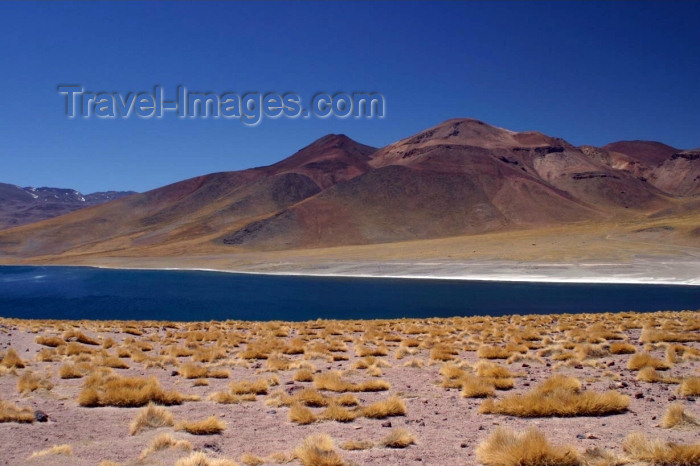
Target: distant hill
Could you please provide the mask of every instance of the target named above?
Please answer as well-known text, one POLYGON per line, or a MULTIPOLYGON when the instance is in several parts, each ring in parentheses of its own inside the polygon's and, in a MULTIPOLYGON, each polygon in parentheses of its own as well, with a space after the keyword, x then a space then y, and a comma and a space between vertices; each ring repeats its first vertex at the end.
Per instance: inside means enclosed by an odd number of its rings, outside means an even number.
POLYGON ((119 192, 115 191, 99 192, 84 195, 75 190, 58 188, 42 187, 38 188, 30 187, 23 188, 15 185, 0 183, 0 230, 44 220, 72 212, 79 209, 97 205, 124 197, 136 193, 131 191, 127 192, 119 192))
MULTIPOLYGON (((676 212, 698 211, 700 204, 700 152, 684 151, 655 142, 638 141, 613 143, 601 148, 589 146, 576 147, 562 139, 533 131, 515 132, 471 119, 454 119, 379 149, 358 143, 344 135, 329 134, 274 165, 233 172, 223 172, 201 176, 38 223, 0 232, 0 256, 19 258, 99 255, 177 256, 203 252, 225 253, 370 244, 520 230, 583 223, 628 222, 676 212)), ((20 188, 13 196, 24 199, 33 193, 20 188)))

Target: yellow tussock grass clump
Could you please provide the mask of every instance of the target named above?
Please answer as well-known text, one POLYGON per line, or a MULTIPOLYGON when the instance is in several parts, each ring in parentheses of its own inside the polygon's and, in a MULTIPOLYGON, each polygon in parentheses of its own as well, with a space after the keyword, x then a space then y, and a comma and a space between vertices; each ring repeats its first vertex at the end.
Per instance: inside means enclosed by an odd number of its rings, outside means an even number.
POLYGON ((176 440, 171 434, 165 433, 155 438, 151 443, 147 449, 143 450, 139 458, 142 461, 151 454, 164 450, 172 448, 187 451, 192 450, 192 444, 185 440, 176 440))
POLYGON ((25 407, 19 407, 12 403, 6 401, 0 400, 0 423, 7 422, 30 423, 34 422, 35 418, 32 409, 25 407))
POLYGON ((684 406, 680 403, 673 403, 667 410, 662 420, 661 426, 664 428, 683 427, 698 426, 700 425, 700 421, 694 417, 686 413, 685 414, 684 406))
POLYGON ((312 382, 313 380, 313 374, 310 370, 306 369, 301 369, 294 374, 293 379, 294 381, 301 382, 312 382))
POLYGON ((313 423, 318 419, 316 417, 310 409, 297 402, 292 404, 288 415, 290 421, 301 425, 305 425, 313 423))
POLYGON ((25 395, 38 389, 51 390, 54 386, 50 379, 49 375, 40 376, 30 371, 27 371, 22 374, 17 383, 17 389, 20 394, 25 395))
POLYGON ((680 383, 678 379, 671 377, 665 377, 652 367, 647 366, 643 368, 639 371, 637 376, 637 380, 644 382, 651 383, 660 383, 675 384, 680 383))
POLYGON ((205 377, 207 376, 207 368, 202 366, 197 365, 192 363, 185 363, 179 366, 179 374, 188 379, 195 379, 205 377))
POLYGON ((321 413, 320 418, 326 420, 330 420, 338 422, 351 422, 356 419, 359 415, 355 411, 351 411, 337 404, 332 403, 321 413))
POLYGON ((648 463, 662 465, 695 465, 700 464, 700 443, 687 445, 671 443, 667 443, 661 440, 650 440, 642 433, 636 432, 627 436, 623 444, 623 450, 630 456, 632 460, 648 462, 648 463))
POLYGON ((163 405, 175 405, 180 404, 184 401, 198 399, 194 396, 187 397, 176 391, 165 391, 156 378, 120 377, 113 376, 95 380, 93 386, 86 386, 78 396, 78 402, 80 406, 89 407, 107 406, 124 407, 140 407, 152 402, 163 405))
POLYGON ((259 379, 253 382, 247 381, 242 381, 232 382, 230 385, 230 389, 231 393, 238 395, 249 394, 267 394, 269 387, 269 382, 264 379, 259 379))
POLYGON ((333 440, 326 434, 313 434, 304 439, 303 444, 295 448, 294 453, 297 459, 305 466, 343 466, 345 463, 343 459, 335 450, 333 440))
POLYGON ((261 465, 266 463, 266 460, 258 456, 251 453, 244 453, 241 457, 241 462, 246 465, 251 466, 256 466, 261 465))
POLYGON ((134 435, 141 431, 146 429, 170 426, 174 425, 173 415, 166 408, 149 403, 148 405, 139 411, 136 417, 130 424, 130 431, 131 435, 134 435))
POLYGON ((416 443, 416 436, 411 432, 405 429, 401 428, 396 428, 391 431, 389 435, 380 442, 382 446, 389 448, 405 448, 411 445, 416 443))
POLYGON ((581 464, 581 458, 574 448, 567 446, 550 445, 543 433, 535 429, 530 429, 522 433, 517 433, 504 428, 497 428, 486 440, 479 444, 476 450, 477 459, 484 464, 491 466, 545 466, 549 465, 566 466, 577 466, 581 464))
POLYGON ((610 345, 610 354, 632 354, 636 352, 635 348, 632 344, 620 342, 615 342, 610 345))
POLYGON ((371 449, 374 445, 372 441, 366 440, 351 440, 347 441, 340 445, 340 448, 344 450, 351 451, 364 450, 371 449))
POLYGON ((215 416, 211 416, 205 419, 194 421, 181 421, 176 424, 175 430, 183 431, 195 435, 212 435, 221 433, 226 427, 226 423, 215 416))
POLYGON ((700 377, 689 377, 691 378, 684 379, 681 384, 679 389, 679 393, 683 396, 700 396, 700 377))
POLYGON ((635 371, 641 369, 645 367, 651 367, 655 369, 662 370, 666 370, 670 368, 669 364, 662 360, 655 358, 648 353, 636 353, 631 356, 628 362, 628 369, 635 371))
POLYGON ((341 375, 338 371, 334 371, 315 375, 314 380, 314 387, 319 390, 324 390, 336 392, 369 392, 384 391, 390 389, 391 385, 387 381, 381 380, 370 380, 356 384, 343 379, 341 375))
POLYGON ((238 395, 228 392, 215 392, 208 397, 209 401, 214 401, 221 404, 236 404, 244 402, 255 401, 257 396, 254 394, 248 394, 238 395))
POLYGON ((40 451, 34 452, 30 455, 29 459, 41 458, 46 456, 55 455, 59 455, 72 456, 73 452, 71 446, 67 444, 61 445, 55 445, 49 448, 40 451))
POLYGON ((495 394, 495 388, 494 384, 481 378, 468 376, 462 379, 462 387, 461 396, 464 398, 482 398, 496 395, 495 394))
POLYGON ((89 365, 82 366, 75 364, 66 364, 59 368, 58 374, 61 379, 66 379, 81 378, 87 373, 89 369, 89 365))
POLYGON ((194 452, 188 457, 179 459, 175 464, 175 466, 238 466, 238 463, 232 460, 227 459, 209 458, 204 452, 194 452))
POLYGON ((375 419, 379 419, 394 416, 402 416, 406 414, 407 410, 405 404, 398 396, 394 395, 385 400, 380 400, 362 408, 361 412, 364 417, 375 419))
POLYGON ((589 391, 581 392, 577 387, 581 386, 577 380, 561 376, 556 376, 544 382, 539 386, 527 393, 512 395, 496 401, 489 399, 482 403, 478 412, 489 414, 502 414, 520 417, 579 416, 592 416, 624 412, 629 405, 629 397, 614 391, 599 393, 589 391))
POLYGON ((9 368, 25 368, 25 363, 18 355, 14 348, 10 348, 0 362, 0 365, 9 368))
POLYGON ((66 343, 62 338, 55 336, 38 336, 35 340, 36 343, 45 346, 52 347, 54 348, 65 344, 66 343))
POLYGON ((490 359, 506 359, 511 356, 513 352, 503 347, 487 345, 481 345, 477 351, 477 355, 479 358, 490 359))

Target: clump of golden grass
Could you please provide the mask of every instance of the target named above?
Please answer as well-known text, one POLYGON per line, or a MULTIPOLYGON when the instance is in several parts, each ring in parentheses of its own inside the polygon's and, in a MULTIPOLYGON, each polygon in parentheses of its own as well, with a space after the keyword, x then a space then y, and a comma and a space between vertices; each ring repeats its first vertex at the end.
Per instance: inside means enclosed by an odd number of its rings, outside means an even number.
POLYGON ((632 354, 636 352, 635 348, 632 344, 620 342, 615 342, 610 345, 610 350, 609 350, 611 354, 632 354))
POLYGON ((629 397, 612 390, 602 393, 597 393, 589 391, 580 392, 580 383, 576 379, 560 376, 555 376, 545 381, 533 390, 524 394, 518 394, 509 396, 497 401, 489 399, 482 403, 478 412, 489 414, 503 414, 521 417, 576 416, 599 415, 617 413, 625 411, 629 405, 629 397))
POLYGON ((667 465, 695 465, 700 464, 700 443, 686 445, 671 443, 667 443, 661 440, 650 440, 642 433, 636 432, 628 435, 623 444, 623 450, 630 456, 632 460, 648 462, 652 464, 667 465))
POLYGON ((49 375, 40 376, 30 371, 25 371, 18 380, 17 385, 17 389, 20 394, 24 395, 39 389, 50 390, 52 389, 54 385, 51 381, 49 375))
POLYGON ((334 421, 339 422, 351 422, 357 418, 359 413, 355 411, 351 411, 335 403, 331 403, 320 415, 321 419, 334 421))
POLYGON ((644 329, 640 337, 640 342, 646 343, 669 342, 689 342, 700 341, 700 336, 693 332, 687 333, 680 333, 661 330, 649 329, 644 329))
POLYGON ((482 398, 496 395, 495 394, 495 385, 479 377, 467 377, 461 380, 462 386, 461 396, 464 398, 482 398))
POLYGON ((340 445, 340 448, 344 450, 351 451, 364 450, 371 449, 374 445, 372 441, 366 440, 349 440, 340 445))
POLYGON ((26 407, 19 407, 12 403, 6 401, 0 400, 0 423, 7 422, 30 423, 35 422, 35 417, 31 409, 26 407))
POLYGON ((166 408, 149 403, 147 406, 140 410, 135 418, 130 425, 130 432, 132 436, 143 430, 151 428, 156 428, 170 426, 174 425, 173 415, 166 408))
POLYGON ((679 389, 679 393, 683 396, 700 396, 700 377, 689 377, 691 378, 684 379, 681 384, 679 389))
POLYGON ((201 452, 194 452, 188 457, 179 459, 175 464, 175 466, 238 466, 236 462, 228 459, 209 458, 205 453, 201 452))
POLYGON ((369 392, 384 391, 390 389, 391 385, 387 381, 381 380, 372 380, 366 381, 356 384, 343 379, 341 375, 338 371, 334 371, 315 375, 314 380, 314 387, 319 390, 324 390, 336 392, 369 392))
POLYGON ((361 409, 361 414, 365 417, 375 419, 379 419, 394 416, 402 416, 406 414, 407 410, 403 401, 398 396, 394 395, 384 400, 377 401, 366 406, 361 409))
POLYGON ((644 382, 651 383, 660 383, 675 384, 680 383, 678 379, 671 377, 665 377, 652 367, 647 366, 643 368, 639 371, 637 376, 637 380, 644 382))
POLYGON ((185 363, 179 366, 179 371, 180 375, 187 379, 195 379, 205 377, 207 376, 207 368, 202 366, 197 365, 192 363, 185 363))
POLYGON ((264 379, 260 379, 253 381, 237 381, 230 384, 230 389, 231 393, 238 395, 249 394, 266 394, 269 388, 269 384, 268 380, 264 379))
POLYGON ((0 365, 9 368, 25 368, 25 363, 18 355, 14 348, 9 348, 8 350, 0 362, 0 365))
POLYGON ((664 428, 691 426, 696 426, 700 425, 700 421, 694 417, 685 412, 684 407, 681 403, 675 403, 670 405, 665 414, 662 420, 661 426, 664 428))
POLYGON ((310 370, 306 369, 301 369, 295 373, 293 377, 293 380, 299 382, 312 382, 314 377, 313 378, 313 374, 310 370))
POLYGON ((228 392, 215 392, 208 397, 209 400, 214 401, 221 404, 238 404, 244 402, 255 401, 256 399, 255 394, 248 394, 238 395, 228 392))
POLYGON ((89 370, 89 366, 85 365, 83 366, 76 364, 66 364, 59 368, 58 374, 61 379, 65 379, 82 378, 89 370))
POLYGON ((192 444, 185 440, 178 440, 168 433, 164 433, 155 438, 151 443, 147 449, 143 450, 139 458, 142 461, 151 454, 170 448, 188 451, 192 449, 192 444))
POLYGON ((671 367, 665 362, 659 359, 655 358, 648 353, 644 353, 639 353, 633 354, 630 358, 628 362, 628 369, 635 371, 641 369, 645 367, 651 367, 655 369, 662 370, 666 370, 671 367))
POLYGON ((93 338, 86 335, 82 332, 77 330, 69 330, 62 336, 66 342, 78 341, 77 342, 89 345, 93 345, 95 346, 100 345, 100 342, 93 338))
POLYGON ((342 466, 345 464, 342 457, 335 451, 334 443, 330 436, 326 434, 313 434, 304 439, 303 443, 294 450, 295 457, 305 466, 342 466))
POLYGON ((73 454, 72 447, 68 444, 64 444, 62 445, 55 445, 49 448, 40 451, 34 452, 30 455, 28 459, 31 460, 37 458, 41 458, 46 456, 55 455, 59 455, 72 456, 73 454))
POLYGON ((256 466, 261 465, 266 463, 266 460, 258 456, 251 453, 244 453, 241 457, 241 462, 246 465, 251 466, 256 466))
POLYGON ((78 398, 79 405, 86 407, 108 406, 123 407, 136 407, 143 406, 151 402, 164 405, 175 405, 180 404, 184 401, 198 399, 194 396, 187 397, 176 391, 165 391, 155 377, 146 379, 135 377, 122 377, 115 376, 111 377, 98 378, 85 386, 78 398))
POLYGON ((491 466, 544 466, 548 465, 567 466, 577 466, 581 464, 581 458, 573 447, 568 446, 550 445, 543 433, 535 429, 530 429, 522 433, 516 433, 510 430, 499 427, 484 441, 477 446, 476 453, 477 459, 484 464, 491 466))
POLYGON ((310 424, 317 421, 317 419, 313 412, 307 407, 298 402, 292 404, 288 415, 290 421, 301 425, 305 425, 310 424))
POLYGON ((480 345, 477 351, 477 355, 479 358, 490 359, 506 359, 514 352, 504 347, 489 345, 480 345))
POLYGON ((416 443, 416 435, 406 429, 401 428, 397 428, 392 430, 388 436, 383 439, 380 443, 383 446, 389 448, 405 448, 411 445, 416 443))
POLYGON ((361 346, 357 346, 355 352, 358 357, 375 356, 385 356, 388 354, 388 350, 386 346, 369 347, 364 345, 359 345, 361 346))
POLYGON ((180 421, 175 426, 175 430, 181 430, 194 435, 212 435, 221 433, 226 427, 226 423, 215 416, 211 416, 202 420, 190 421, 180 421))
POLYGON ((36 343, 45 346, 54 348, 65 344, 66 342, 62 338, 55 336, 38 336, 35 340, 36 343))

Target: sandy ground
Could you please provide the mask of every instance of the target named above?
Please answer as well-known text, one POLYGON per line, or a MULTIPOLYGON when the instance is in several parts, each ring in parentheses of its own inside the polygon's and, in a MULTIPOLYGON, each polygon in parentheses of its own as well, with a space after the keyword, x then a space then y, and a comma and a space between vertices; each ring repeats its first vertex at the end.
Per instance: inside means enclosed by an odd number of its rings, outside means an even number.
MULTIPOLYGON (((549 417, 529 419, 477 413, 482 400, 462 398, 459 390, 440 387, 442 362, 431 361, 429 348, 416 348, 416 353, 397 361, 393 350, 399 347, 399 341, 384 341, 390 352, 383 359, 392 366, 383 369, 380 378, 392 384, 388 392, 356 393, 362 404, 385 398, 390 394, 397 394, 406 402, 407 415, 385 419, 359 418, 350 423, 320 422, 303 426, 288 421, 288 408, 266 406, 266 395, 259 395, 256 401, 230 405, 205 400, 208 394, 225 389, 232 380, 249 380, 276 375, 282 389, 291 392, 312 384, 292 381, 293 370, 266 372, 266 360, 250 360, 246 368, 234 362, 245 344, 228 349, 228 358, 218 365, 231 371, 230 379, 209 379, 210 386, 194 387, 194 382, 174 373, 177 367, 149 368, 124 358, 131 368, 114 370, 120 375, 155 376, 166 389, 174 388, 183 393, 201 396, 203 401, 195 401, 168 408, 178 420, 217 416, 227 423, 227 429, 219 435, 195 436, 166 427, 129 435, 129 424, 141 408, 80 407, 76 401, 83 379, 59 379, 56 370, 71 357, 60 357, 54 362, 36 362, 35 355, 44 347, 34 342, 38 335, 61 335, 55 324, 28 321, 0 320, 0 355, 12 346, 28 366, 0 376, 0 393, 3 400, 48 413, 49 422, 28 424, 0 423, 0 464, 47 464, 94 465, 105 459, 125 464, 171 464, 188 453, 171 450, 153 455, 144 463, 137 463, 138 454, 159 434, 170 432, 175 438, 189 440, 195 449, 217 458, 224 457, 240 461, 241 455, 248 452, 264 457, 274 452, 291 451, 310 433, 326 432, 339 444, 345 441, 367 439, 377 442, 396 427, 406 428, 416 435, 417 443, 404 449, 374 448, 362 451, 339 451, 347 463, 365 465, 467 465, 476 464, 475 449, 498 425, 520 430, 533 426, 540 428, 552 442, 573 445, 582 451, 594 447, 603 447, 621 455, 623 438, 632 431, 642 431, 651 437, 684 444, 698 440, 699 428, 661 429, 659 424, 667 407, 677 398, 689 414, 700 417, 700 402, 692 397, 683 398, 677 392, 678 384, 637 382, 636 373, 625 368, 631 355, 605 355, 580 366, 563 366, 555 369, 557 362, 546 356, 540 361, 498 362, 521 375, 510 392, 498 392, 498 397, 527 390, 554 373, 574 376, 582 382, 585 390, 603 391, 612 388, 631 397, 628 411, 622 414, 593 417, 549 417), (55 388, 21 395, 15 389, 20 375, 29 370, 39 374, 50 373, 55 388), (30 454, 57 444, 71 444, 73 457, 54 456, 27 461, 30 454), (404 367, 404 362, 416 358, 426 365, 421 368, 404 367)), ((154 347, 147 354, 155 357, 163 349, 162 342, 169 328, 139 324, 145 334, 135 337, 120 331, 121 323, 107 324, 99 333, 92 321, 60 326, 64 329, 74 327, 101 341, 112 337, 117 343, 110 351, 126 346, 129 338, 151 343, 154 347)), ((339 337, 347 341, 346 361, 310 360, 320 373, 335 369, 348 371, 347 376, 358 381, 371 379, 364 371, 349 369, 359 359, 355 352, 360 341, 376 329, 372 322, 365 322, 339 337)), ((658 314, 638 314, 639 322, 662 324, 665 320, 692 325, 700 316, 696 311, 663 318, 658 314)), ((699 376, 699 359, 678 360, 665 374, 676 377, 699 376)), ((415 323, 433 329, 451 328, 451 320, 417 321, 402 320, 396 324, 405 329, 415 323)), ((641 353, 640 328, 624 329, 624 337, 641 353)), ((480 360, 474 350, 456 354, 454 362, 472 364, 480 360)), ((296 337, 307 324, 290 324, 285 325, 290 331, 281 341, 296 337)), ((609 327, 618 326, 609 315, 595 315, 590 322, 609 322, 609 327)), ((663 359, 665 343, 648 348, 653 356, 663 359)), ((241 331, 244 339, 252 330, 231 322, 231 331, 241 331)), ((568 333, 553 331, 550 337, 564 341, 568 333)), ((494 320, 498 328, 506 328, 510 320, 494 320)), ((410 335, 424 342, 431 340, 428 334, 410 335)), ((293 361, 305 360, 305 355, 288 356, 293 361)), ((550 326, 568 318, 554 316, 550 326)), ((684 344, 700 350, 699 341, 684 344)), ((315 323, 320 328, 336 323, 315 323)), ((182 356, 179 364, 190 359, 182 356)), ((696 329, 691 334, 700 338, 696 329)))

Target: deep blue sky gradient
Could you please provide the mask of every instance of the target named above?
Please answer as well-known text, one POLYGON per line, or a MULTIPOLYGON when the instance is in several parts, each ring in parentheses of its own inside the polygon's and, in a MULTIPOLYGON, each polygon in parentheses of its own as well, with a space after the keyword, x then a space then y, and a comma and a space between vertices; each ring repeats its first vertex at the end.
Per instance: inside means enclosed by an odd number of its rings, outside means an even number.
POLYGON ((700 147, 700 2, 676 2, 285 2, 75 2, 0 2, 0 181, 22 185, 71 187, 86 192, 110 189, 143 191, 200 174, 264 165, 278 161, 326 133, 344 133, 365 144, 382 146, 454 117, 471 117, 514 130, 537 130, 579 144, 602 145, 619 139, 656 139, 680 148, 700 147), (383 120, 324 119, 266 119, 257 127, 247 127, 236 120, 180 120, 172 113, 161 119, 67 119, 57 84, 78 83, 90 90, 115 92, 148 91, 158 83, 171 95, 179 83, 193 90, 217 92, 294 91, 305 97, 319 91, 377 91, 385 94, 387 114, 383 120))

